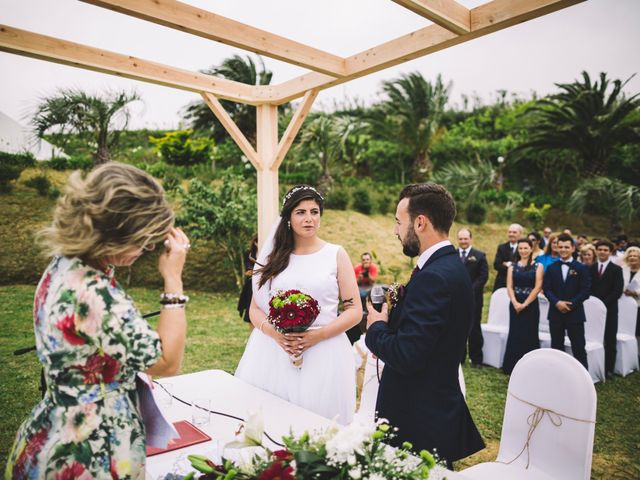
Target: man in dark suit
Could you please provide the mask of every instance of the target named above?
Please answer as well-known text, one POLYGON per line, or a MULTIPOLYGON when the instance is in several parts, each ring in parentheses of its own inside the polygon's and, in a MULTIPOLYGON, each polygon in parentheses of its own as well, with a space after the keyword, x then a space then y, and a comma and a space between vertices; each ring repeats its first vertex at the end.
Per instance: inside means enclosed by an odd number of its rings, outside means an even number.
POLYGON ((544 293, 550 304, 548 316, 552 348, 564 351, 564 339, 566 331, 570 341, 573 355, 588 370, 585 342, 584 324, 586 320, 583 303, 589 296, 591 287, 591 280, 588 267, 574 260, 572 255, 575 249, 574 242, 570 235, 564 233, 558 236, 557 250, 561 260, 549 265, 544 276, 543 287, 544 293))
MULTIPOLYGON (((463 228, 458 231, 458 251, 461 262, 464 264, 471 281, 474 294, 474 310, 473 319, 468 341, 469 347, 469 355, 472 368, 481 368, 483 361, 483 339, 481 327, 481 323, 483 304, 483 289, 488 279, 488 264, 485 253, 472 247, 472 234, 469 229, 463 228)), ((466 356, 466 349, 463 358, 463 363, 466 356)))
POLYGON ((622 268, 611 261, 610 256, 614 248, 613 244, 606 240, 600 240, 596 245, 597 261, 590 266, 591 280, 592 278, 591 294, 601 300, 607 308, 607 312, 604 336, 605 362, 605 372, 608 379, 613 378, 617 351, 618 309, 618 301, 623 292, 623 277, 622 268))
POLYGON ((506 276, 508 267, 512 264, 516 257, 517 241, 523 237, 523 227, 518 224, 513 224, 509 226, 508 233, 508 241, 502 244, 497 247, 496 255, 494 261, 494 267, 497 273, 494 283, 493 292, 500 288, 506 287, 506 276))
POLYGON ((403 190, 397 207, 395 232, 402 244, 404 255, 419 258, 412 277, 388 318, 386 304, 379 313, 368 303, 368 328, 365 345, 385 363, 378 394, 376 409, 379 417, 388 419, 391 425, 398 428, 397 436, 391 443, 397 446, 406 441, 412 443, 414 450, 437 450, 438 455, 448 463, 469 456, 485 447, 472 419, 461 391, 458 376, 458 371, 473 316, 473 293, 470 279, 454 248, 448 240, 448 233, 455 216, 455 202, 444 187, 431 183, 406 186, 403 190))

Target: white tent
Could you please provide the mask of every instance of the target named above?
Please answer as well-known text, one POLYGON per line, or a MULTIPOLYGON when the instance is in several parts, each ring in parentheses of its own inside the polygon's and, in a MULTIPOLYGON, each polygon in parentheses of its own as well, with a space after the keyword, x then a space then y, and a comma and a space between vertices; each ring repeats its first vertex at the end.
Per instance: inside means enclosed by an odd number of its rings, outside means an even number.
POLYGON ((0 112, 0 151, 11 153, 21 153, 28 152, 32 153, 37 160, 45 161, 55 157, 68 157, 63 151, 43 139, 37 139, 30 130, 2 112, 0 112))

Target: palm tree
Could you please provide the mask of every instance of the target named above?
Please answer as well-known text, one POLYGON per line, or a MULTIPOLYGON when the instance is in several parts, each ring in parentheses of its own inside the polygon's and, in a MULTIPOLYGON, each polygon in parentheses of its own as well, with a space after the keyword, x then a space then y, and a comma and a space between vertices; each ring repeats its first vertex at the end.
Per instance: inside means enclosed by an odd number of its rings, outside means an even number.
POLYGON ((322 175, 319 183, 322 188, 328 189, 333 181, 331 174, 331 170, 341 157, 343 149, 343 137, 335 115, 318 114, 307 124, 302 133, 300 139, 302 147, 318 156, 322 171, 322 175))
MULTIPOLYGON (((271 71, 267 70, 261 57, 257 55, 258 67, 253 59, 248 55, 244 58, 238 55, 234 55, 225 59, 220 65, 211 67, 202 71, 202 73, 213 75, 238 82, 253 85, 269 85, 273 75, 271 71)), ((226 138, 227 133, 207 105, 202 100, 188 105, 185 111, 185 118, 194 130, 209 131, 217 143, 226 138)), ((254 106, 227 101, 221 101, 223 106, 250 142, 255 145, 256 131, 256 112, 254 106)))
POLYGON ((93 96, 76 89, 61 89, 56 95, 45 97, 41 100, 31 121, 37 136, 41 138, 47 133, 55 131, 63 142, 68 133, 77 133, 90 139, 97 146, 94 155, 95 163, 100 164, 109 161, 111 150, 117 145, 121 132, 126 129, 130 117, 129 104, 140 99, 137 93, 118 92, 108 93, 103 96, 97 95, 93 96))
POLYGON ((387 101, 383 103, 381 111, 386 118, 384 123, 391 124, 392 129, 386 131, 387 136, 405 145, 411 153, 413 160, 413 173, 415 181, 430 177, 433 167, 430 156, 431 147, 439 135, 441 123, 451 84, 444 85, 439 74, 434 83, 428 82, 419 72, 413 72, 402 76, 398 79, 383 82, 383 89, 388 97, 387 101))
POLYGON ((606 174, 609 162, 615 149, 623 145, 640 143, 640 93, 626 98, 622 90, 632 76, 624 82, 617 79, 612 82, 612 88, 606 73, 600 73, 600 81, 592 82, 587 72, 582 71, 582 79, 569 84, 555 84, 560 88, 561 92, 538 101, 528 112, 535 117, 531 125, 531 139, 516 150, 520 154, 530 151, 548 152, 559 151, 572 151, 578 156, 588 176, 594 176, 606 174))
POLYGON ((619 180, 601 176, 597 176, 583 180, 574 191, 570 198, 568 205, 569 210, 581 216, 586 210, 604 214, 609 216, 611 234, 615 235, 622 231, 621 225, 623 221, 630 222, 640 215, 640 187, 626 184, 619 180))

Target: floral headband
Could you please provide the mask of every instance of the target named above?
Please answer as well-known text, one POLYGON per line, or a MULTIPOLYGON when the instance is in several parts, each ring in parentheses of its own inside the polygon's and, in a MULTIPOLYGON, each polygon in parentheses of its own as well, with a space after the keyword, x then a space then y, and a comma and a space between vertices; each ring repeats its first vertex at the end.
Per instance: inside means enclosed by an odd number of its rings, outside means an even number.
POLYGON ((301 191, 308 190, 312 191, 321 201, 324 201, 324 197, 313 187, 308 185, 300 185, 302 186, 297 186, 293 188, 287 193, 283 199, 282 206, 283 206, 297 193, 301 191))

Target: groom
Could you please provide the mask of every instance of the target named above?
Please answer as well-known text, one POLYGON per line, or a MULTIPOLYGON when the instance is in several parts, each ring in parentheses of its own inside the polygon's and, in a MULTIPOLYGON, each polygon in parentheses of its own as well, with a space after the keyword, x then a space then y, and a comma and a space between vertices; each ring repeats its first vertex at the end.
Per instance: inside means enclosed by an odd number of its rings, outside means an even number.
POLYGON ((484 448, 484 443, 471 417, 460 388, 458 377, 458 367, 462 359, 467 337, 473 316, 473 291, 469 277, 454 248, 448 240, 448 234, 456 213, 454 199, 444 187, 432 183, 408 185, 402 190, 397 208, 395 233, 401 241, 404 254, 410 257, 419 256, 416 269, 388 319, 386 303, 379 314, 369 303, 366 343, 369 349, 385 363, 380 384, 376 408, 378 417, 387 419, 392 426, 398 428, 397 436, 392 443, 397 446, 406 441, 411 442, 416 451, 423 449, 434 451, 451 466, 451 462, 468 456, 484 448))

